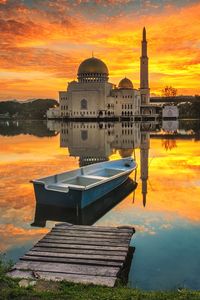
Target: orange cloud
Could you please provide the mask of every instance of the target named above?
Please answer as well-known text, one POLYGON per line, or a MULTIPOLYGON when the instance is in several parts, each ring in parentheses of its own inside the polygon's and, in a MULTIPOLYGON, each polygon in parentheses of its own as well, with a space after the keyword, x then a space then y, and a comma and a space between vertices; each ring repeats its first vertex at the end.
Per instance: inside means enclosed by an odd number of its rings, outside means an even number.
POLYGON ((25 244, 24 243, 34 239, 34 241, 38 240, 45 234, 49 231, 47 228, 37 229, 26 229, 19 227, 17 227, 12 224, 6 224, 0 226, 0 233, 2 242, 0 242, 0 246, 1 252, 8 251, 10 247, 17 246, 25 244))
POLYGON ((2 226, 1 225, 0 231, 0 235, 5 238, 7 235, 15 237, 23 237, 27 235, 31 235, 32 236, 37 235, 42 233, 43 234, 47 232, 48 232, 48 230, 47 228, 37 229, 27 229, 16 227, 12 224, 6 224, 2 226))
POLYGON ((39 6, 29 7, 19 1, 15 3, 1 4, 4 8, 0 14, 0 30, 2 39, 0 63, 2 75, 0 87, 7 86, 2 98, 7 98, 14 95, 12 88, 12 81, 18 81, 15 91, 16 97, 25 98, 29 95, 38 97, 47 94, 55 97, 57 90, 64 88, 67 81, 75 78, 79 63, 94 51, 95 56, 102 58, 108 65, 110 72, 110 80, 116 83, 125 75, 131 78, 137 88, 139 84, 139 62, 141 33, 142 27, 146 25, 149 45, 151 91, 158 94, 164 85, 168 84, 177 87, 179 93, 194 94, 199 93, 200 60, 199 53, 199 31, 200 4, 196 3, 180 7, 173 5, 165 5, 161 10, 160 5, 150 1, 143 1, 143 14, 139 14, 139 9, 132 12, 114 10, 121 5, 130 5, 130 1, 96 1, 96 5, 91 6, 91 18, 85 16, 84 10, 80 10, 81 5, 88 5, 88 1, 74 1, 72 6, 66 1, 47 1, 39 6), (105 14, 104 7, 109 7, 110 16, 105 14), (102 10, 98 16, 96 9, 101 6, 102 10), (29 80, 28 86, 20 80, 29 80), (147 13, 146 8, 152 8, 151 13, 147 13), (188 19, 192 20, 188 26, 188 19), (49 8, 44 9, 44 4, 49 8))

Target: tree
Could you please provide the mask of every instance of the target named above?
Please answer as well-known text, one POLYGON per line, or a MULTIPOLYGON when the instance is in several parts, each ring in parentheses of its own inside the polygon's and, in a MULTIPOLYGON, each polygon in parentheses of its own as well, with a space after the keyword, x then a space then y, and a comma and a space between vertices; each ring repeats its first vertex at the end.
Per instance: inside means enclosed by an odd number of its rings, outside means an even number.
POLYGON ((177 96, 177 89, 172 87, 173 86, 167 86, 163 88, 162 91, 162 96, 165 97, 173 97, 177 96))

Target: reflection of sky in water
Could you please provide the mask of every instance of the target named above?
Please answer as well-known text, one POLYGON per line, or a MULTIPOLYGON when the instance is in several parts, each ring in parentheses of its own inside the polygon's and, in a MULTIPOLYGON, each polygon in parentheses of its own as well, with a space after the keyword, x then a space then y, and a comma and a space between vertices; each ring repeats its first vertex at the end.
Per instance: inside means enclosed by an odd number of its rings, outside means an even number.
POLYGON ((200 285, 199 273, 200 265, 200 247, 199 224, 191 222, 185 219, 177 217, 175 213, 170 214, 151 212, 142 208, 136 208, 130 204, 123 212, 116 208, 103 217, 97 224, 102 225, 114 224, 116 225, 127 224, 132 225, 136 228, 136 232, 132 240, 131 245, 136 247, 134 258, 129 276, 129 285, 139 288, 150 289, 168 289, 180 287, 191 288, 197 289, 200 285))
POLYGON ((200 251, 200 247, 199 228, 190 224, 188 226, 176 225, 174 223, 174 227, 166 230, 161 228, 157 230, 155 235, 150 235, 146 234, 142 235, 136 235, 135 240, 132 241, 136 248, 134 259, 134 263, 132 264, 129 281, 133 286, 148 289, 167 289, 180 287, 189 288, 198 288, 200 285, 199 273, 200 261, 199 255, 200 251))
MULTIPOLYGON (((129 282, 131 286, 149 289, 164 289, 182 286, 196 289, 200 287, 199 277, 200 261, 200 241, 199 232, 200 206, 199 202, 200 188, 199 182, 200 174, 200 160, 199 143, 192 140, 176 140, 176 146, 169 150, 169 143, 165 144, 159 139, 151 139, 151 149, 149 153, 149 172, 147 202, 146 207, 143 207, 142 200, 140 174, 140 165, 138 171, 138 187, 135 193, 135 198, 133 204, 133 194, 130 195, 98 221, 97 225, 113 225, 126 224, 135 226, 136 230, 132 243, 136 248, 129 278, 129 282)), ((35 228, 30 226, 34 218, 35 203, 32 186, 28 180, 78 167, 78 159, 68 156, 68 150, 59 146, 59 136, 39 138, 27 135, 20 135, 13 137, 0 137, 0 174, 1 178, 0 187, 0 250, 7 253, 8 258, 16 259, 24 253, 47 232, 48 228, 35 228)), ((139 150, 136 150, 136 155, 139 160, 139 150)), ((48 222, 48 227, 52 226, 53 222, 48 222)), ((112 158, 118 157, 117 151, 112 158)))

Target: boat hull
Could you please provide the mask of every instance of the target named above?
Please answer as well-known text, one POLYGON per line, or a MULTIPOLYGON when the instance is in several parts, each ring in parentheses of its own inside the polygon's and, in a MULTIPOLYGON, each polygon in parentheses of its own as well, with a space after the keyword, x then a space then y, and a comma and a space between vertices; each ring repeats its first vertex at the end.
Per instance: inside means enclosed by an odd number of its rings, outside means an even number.
POLYGON ((124 183, 127 179, 131 172, 127 174, 126 174, 108 182, 101 184, 95 187, 84 191, 82 194, 81 208, 83 208, 89 205, 93 202, 102 197, 124 183))
POLYGON ((130 172, 123 175, 114 179, 90 188, 91 189, 81 190, 69 189, 68 193, 62 193, 58 191, 47 190, 44 184, 34 182, 34 188, 36 200, 38 203, 43 204, 55 205, 55 203, 60 206, 72 208, 84 208, 113 190, 121 185, 126 181, 132 170, 130 172))
POLYGON ((55 203, 54 205, 36 203, 34 222, 30 225, 37 227, 45 227, 47 221, 64 222, 80 225, 92 225, 104 215, 114 207, 122 201, 132 192, 136 189, 137 183, 129 177, 124 183, 116 188, 112 191, 87 206, 83 209, 79 208, 80 209, 74 208, 69 208, 65 206, 60 206, 55 203))

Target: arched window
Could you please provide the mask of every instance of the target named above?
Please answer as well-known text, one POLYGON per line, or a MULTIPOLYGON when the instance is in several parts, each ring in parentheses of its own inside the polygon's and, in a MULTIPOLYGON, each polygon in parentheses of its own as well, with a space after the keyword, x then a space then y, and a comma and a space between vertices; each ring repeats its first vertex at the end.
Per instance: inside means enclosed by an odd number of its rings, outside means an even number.
POLYGON ((86 99, 82 99, 81 102, 81 108, 82 110, 87 109, 88 104, 87 106, 87 100, 86 99))

